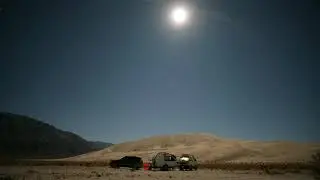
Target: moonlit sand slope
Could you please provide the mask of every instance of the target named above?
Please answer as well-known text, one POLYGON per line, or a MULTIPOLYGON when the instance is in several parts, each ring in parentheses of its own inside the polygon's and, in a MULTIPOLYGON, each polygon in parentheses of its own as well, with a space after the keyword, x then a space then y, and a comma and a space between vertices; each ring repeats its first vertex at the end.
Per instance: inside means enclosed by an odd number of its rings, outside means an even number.
POLYGON ((69 158, 66 160, 107 160, 119 158, 125 155, 136 155, 141 157, 145 160, 150 160, 153 155, 161 151, 165 151, 179 155, 183 153, 192 153, 201 161, 230 161, 253 162, 285 162, 308 161, 313 153, 320 149, 320 143, 305 143, 283 142, 279 141, 275 142, 265 142, 240 140, 226 139, 215 136, 211 134, 197 133, 191 134, 166 135, 151 137, 139 140, 114 145, 106 149, 78 156, 69 158))

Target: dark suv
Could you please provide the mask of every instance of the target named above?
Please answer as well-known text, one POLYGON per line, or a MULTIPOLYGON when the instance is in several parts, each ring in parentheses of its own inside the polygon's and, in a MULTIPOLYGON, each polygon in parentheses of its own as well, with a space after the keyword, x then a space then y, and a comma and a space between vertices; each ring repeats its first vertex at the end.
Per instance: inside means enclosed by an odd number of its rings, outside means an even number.
POLYGON ((141 158, 140 157, 132 156, 126 156, 122 158, 117 160, 113 160, 110 162, 110 166, 113 168, 127 167, 131 168, 135 170, 139 169, 143 167, 143 162, 141 158))

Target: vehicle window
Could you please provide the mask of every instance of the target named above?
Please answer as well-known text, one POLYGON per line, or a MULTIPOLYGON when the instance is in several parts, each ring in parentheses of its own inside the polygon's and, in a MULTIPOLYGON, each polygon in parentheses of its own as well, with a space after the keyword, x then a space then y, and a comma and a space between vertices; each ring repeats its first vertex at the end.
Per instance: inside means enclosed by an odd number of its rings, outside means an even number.
POLYGON ((140 161, 141 158, 136 157, 132 157, 131 160, 134 161, 140 161))
POLYGON ((170 161, 170 156, 164 156, 164 160, 166 161, 170 161))
POLYGON ((128 157, 126 156, 120 159, 121 160, 128 160, 128 157))
POLYGON ((171 155, 170 159, 172 160, 170 161, 176 161, 176 156, 172 155, 171 155))
POLYGON ((130 161, 140 161, 141 159, 142 158, 138 157, 127 156, 125 159, 125 160, 130 161))
POLYGON ((164 160, 167 161, 176 161, 176 157, 173 155, 167 155, 169 156, 164 156, 164 160))

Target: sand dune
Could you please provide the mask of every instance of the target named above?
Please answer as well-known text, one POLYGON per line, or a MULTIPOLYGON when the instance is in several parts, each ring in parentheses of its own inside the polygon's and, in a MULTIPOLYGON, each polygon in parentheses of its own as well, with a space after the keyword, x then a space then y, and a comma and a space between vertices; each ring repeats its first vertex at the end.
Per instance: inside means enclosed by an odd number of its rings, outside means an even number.
POLYGON ((242 140, 226 139, 205 133, 194 133, 192 134, 183 134, 158 136, 146 138, 139 140, 117 144, 105 149, 98 151, 74 157, 68 158, 66 160, 107 160, 119 158, 125 155, 134 155, 142 157, 145 160, 150 160, 155 153, 164 151, 178 155, 185 153, 189 153, 193 154, 201 161, 220 161, 255 162, 287 162, 306 161, 310 160, 311 155, 320 149, 320 143, 306 143, 284 142, 279 141, 275 142, 248 141, 242 140))

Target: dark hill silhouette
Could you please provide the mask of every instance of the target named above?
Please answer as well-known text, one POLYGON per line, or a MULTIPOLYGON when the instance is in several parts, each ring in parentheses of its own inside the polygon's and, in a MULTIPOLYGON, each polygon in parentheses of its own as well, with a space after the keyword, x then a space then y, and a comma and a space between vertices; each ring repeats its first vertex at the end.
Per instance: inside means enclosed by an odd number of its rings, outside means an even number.
POLYGON ((111 143, 95 142, 91 142, 86 140, 74 133, 58 129, 51 125, 26 116, 7 113, 0 113, 0 157, 5 158, 60 158, 74 156, 93 151, 102 149, 111 145, 111 143))
POLYGON ((93 150, 100 150, 110 146, 114 144, 110 143, 109 143, 98 141, 92 141, 90 142, 91 144, 91 148, 92 146, 93 150))

